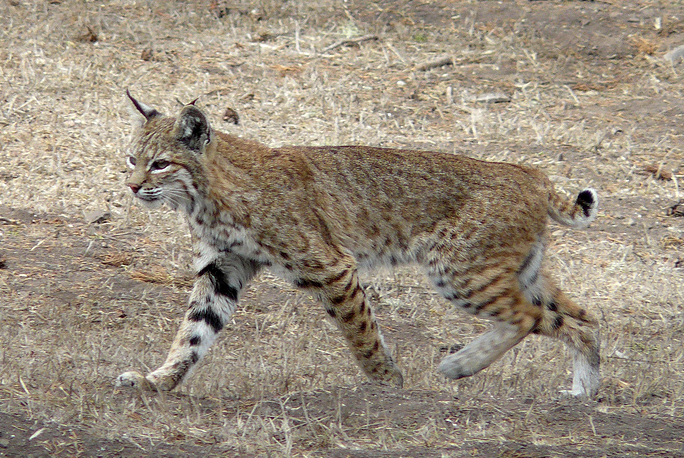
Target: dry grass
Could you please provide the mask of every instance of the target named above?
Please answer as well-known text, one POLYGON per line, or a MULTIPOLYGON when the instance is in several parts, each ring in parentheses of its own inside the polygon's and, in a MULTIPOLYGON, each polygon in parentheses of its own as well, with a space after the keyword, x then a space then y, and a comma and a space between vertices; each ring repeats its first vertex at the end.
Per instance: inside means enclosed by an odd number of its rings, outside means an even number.
MULTIPOLYGON (((155 444, 191 444, 247 456, 315 455, 325 450, 360 449, 428 456, 434 450, 491 455, 506 443, 527 444, 543 455, 545 446, 569 456, 581 447, 649 446, 669 454, 675 445, 630 439, 611 418, 660 418, 682 426, 684 390, 684 294, 680 264, 681 220, 665 213, 680 197, 682 154, 681 69, 657 58, 682 36, 658 34, 648 16, 625 46, 635 54, 596 55, 579 46, 560 49, 550 42, 543 21, 536 32, 527 26, 540 13, 535 3, 525 23, 512 9, 486 2, 403 11, 386 1, 364 7, 353 2, 129 2, 113 0, 98 3, 9 1, 0 6, 0 207, 27 211, 0 217, 0 409, 56 424, 86 426, 93 436, 122 440, 148 452, 155 444), (483 374, 456 382, 446 382, 435 372, 443 348, 466 342, 488 326, 449 309, 412 268, 369 274, 365 280, 376 299, 379 318, 405 372, 407 391, 394 391, 366 386, 336 331, 313 300, 265 273, 245 295, 244 306, 189 383, 173 394, 139 394, 116 391, 110 381, 124 369, 152 369, 163 361, 186 302, 189 235, 180 216, 165 210, 149 213, 134 205, 123 184, 125 139, 130 129, 123 98, 127 87, 140 99, 170 114, 196 97, 213 116, 215 127, 278 146, 288 144, 364 144, 431 149, 539 166, 571 193, 589 184, 600 190, 603 212, 595 228, 581 233, 554 228, 550 262, 564 289, 602 318, 604 383, 600 403, 570 407, 582 418, 564 429, 557 389, 570 385, 569 358, 559 343, 530 338, 483 374), (84 224, 82 214, 96 209, 111 213, 106 224, 84 224), (415 69, 448 53, 454 64, 420 71, 415 69), (496 93, 511 97, 508 103, 477 102, 479 96, 496 93), (228 107, 239 113, 240 125, 222 118, 228 107), (352 42, 368 34, 379 39, 352 42), (32 214, 48 214, 31 224, 32 214), (477 5, 480 16, 467 12, 477 5)), ((84 444, 75 440, 43 444, 55 455, 68 456, 84 444)), ((555 12, 584 8, 613 12, 612 6, 543 2, 555 12)), ((626 2, 636 16, 665 8, 666 2, 626 2)), ((667 28, 674 12, 660 13, 667 28)))

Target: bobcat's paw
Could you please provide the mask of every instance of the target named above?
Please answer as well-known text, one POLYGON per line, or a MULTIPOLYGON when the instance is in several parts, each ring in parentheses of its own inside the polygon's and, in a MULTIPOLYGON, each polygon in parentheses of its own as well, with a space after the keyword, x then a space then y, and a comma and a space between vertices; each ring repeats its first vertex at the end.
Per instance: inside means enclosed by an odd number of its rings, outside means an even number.
POLYGON ((582 390, 583 391, 568 390, 562 389, 558 391, 560 396, 566 398, 584 398, 588 397, 586 392, 582 390))
POLYGON ((393 387, 394 388, 403 388, 404 381, 402 373, 399 369, 395 367, 395 370, 388 373, 381 379, 376 379, 376 383, 393 387))
POLYGON ((585 388, 584 386, 574 386, 572 390, 559 390, 560 397, 572 397, 582 399, 591 399, 596 397, 598 393, 598 384, 589 388, 585 388))
POLYGON ((152 383, 140 373, 136 371, 130 371, 122 374, 118 376, 115 382, 115 386, 119 387, 123 387, 134 388, 149 391, 156 391, 156 386, 152 383))
POLYGON ((450 379, 458 379, 471 376, 478 372, 481 369, 478 364, 474 363, 471 358, 464 354, 459 354, 460 352, 456 353, 446 357, 441 361, 438 367, 438 371, 450 379))
POLYGON ((379 385, 383 385, 398 388, 402 388, 404 382, 402 373, 398 366, 390 359, 387 364, 366 373, 371 381, 379 385))

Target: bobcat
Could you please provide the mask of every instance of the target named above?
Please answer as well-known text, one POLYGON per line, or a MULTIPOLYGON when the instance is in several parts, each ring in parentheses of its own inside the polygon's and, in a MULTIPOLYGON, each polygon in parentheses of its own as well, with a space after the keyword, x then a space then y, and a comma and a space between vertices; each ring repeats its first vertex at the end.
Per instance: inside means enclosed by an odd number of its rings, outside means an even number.
POLYGON ((600 383, 597 321, 560 291, 542 266, 547 237, 547 216, 566 226, 584 227, 597 217, 598 198, 594 189, 583 189, 572 203, 560 197, 547 177, 539 170, 505 163, 485 162, 458 155, 360 146, 275 148, 213 130, 206 115, 192 103, 183 108, 177 118, 165 116, 129 95, 140 121, 126 159, 132 172, 127 184, 135 196, 150 209, 165 204, 186 214, 193 237, 197 275, 186 314, 163 366, 145 376, 135 370, 118 375, 117 385, 153 390, 172 390, 205 354, 234 311, 242 289, 265 266, 318 298, 343 334, 360 368, 374 381, 401 387, 404 380, 386 345, 358 277, 357 268, 413 262, 421 265, 438 292, 451 303, 474 315, 495 320, 493 328, 442 361, 437 370, 452 380, 473 375, 488 366, 531 333, 559 338, 574 352, 573 396, 595 396, 600 383))

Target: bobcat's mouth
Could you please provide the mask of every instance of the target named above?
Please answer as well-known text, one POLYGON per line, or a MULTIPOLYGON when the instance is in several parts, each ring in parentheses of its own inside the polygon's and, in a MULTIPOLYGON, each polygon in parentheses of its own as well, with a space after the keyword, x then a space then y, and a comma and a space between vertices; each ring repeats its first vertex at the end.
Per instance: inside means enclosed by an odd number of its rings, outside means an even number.
POLYGON ((146 208, 153 209, 159 208, 164 202, 163 190, 160 188, 155 188, 151 189, 141 189, 136 193, 134 195, 146 208))
POLYGON ((171 183, 171 184, 164 187, 160 187, 149 189, 141 189, 135 195, 142 203, 146 208, 151 209, 159 208, 162 204, 166 204, 170 209, 175 210, 187 206, 188 201, 191 201, 183 190, 171 183))

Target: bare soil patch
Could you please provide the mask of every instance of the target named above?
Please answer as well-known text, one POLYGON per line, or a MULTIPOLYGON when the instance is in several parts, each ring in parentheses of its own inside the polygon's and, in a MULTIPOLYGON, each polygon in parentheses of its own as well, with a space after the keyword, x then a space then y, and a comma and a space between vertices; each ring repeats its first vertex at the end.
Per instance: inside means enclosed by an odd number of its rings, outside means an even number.
POLYGON ((382 0, 374 2, 99 2, 5 2, 0 9, 0 253, 0 456, 137 456, 523 457, 684 456, 684 342, 681 181, 684 62, 669 63, 662 55, 684 42, 684 6, 676 2, 633 0, 621 2, 545 1, 469 2, 382 0), (557 390, 570 385, 569 358, 560 344, 532 337, 486 371, 468 380, 445 381, 434 370, 449 348, 468 342, 488 325, 448 309, 414 268, 368 274, 365 278, 386 336, 406 374, 406 389, 396 390, 366 384, 322 309, 309 297, 266 273, 243 296, 242 307, 192 379, 175 393, 149 394, 115 390, 112 379, 126 369, 151 370, 163 361, 183 312, 192 278, 187 230, 179 216, 166 210, 150 213, 132 205, 123 183, 125 140, 129 125, 122 96, 127 88, 143 101, 170 113, 194 98, 212 113, 215 127, 271 144, 367 144, 447 151, 538 166, 571 194, 587 184, 597 188, 602 199, 599 220, 586 232, 552 227, 551 263, 564 289, 602 318, 604 383, 598 400, 581 402, 560 397, 557 390), (448 56, 447 64, 417 71, 420 65, 448 56))

